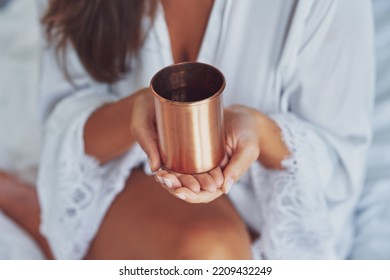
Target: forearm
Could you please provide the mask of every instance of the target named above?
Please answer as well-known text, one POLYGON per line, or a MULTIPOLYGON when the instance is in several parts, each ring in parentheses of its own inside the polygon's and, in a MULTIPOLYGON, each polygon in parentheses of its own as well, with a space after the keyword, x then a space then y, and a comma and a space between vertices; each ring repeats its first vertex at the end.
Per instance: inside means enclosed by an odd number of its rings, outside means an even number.
POLYGON ((134 101, 138 95, 144 92, 140 91, 132 95, 116 102, 104 106, 95 111, 89 118, 84 128, 84 145, 86 154, 87 154, 93 157, 101 163, 104 163, 124 153, 133 145, 135 141, 130 131, 130 125, 134 101))

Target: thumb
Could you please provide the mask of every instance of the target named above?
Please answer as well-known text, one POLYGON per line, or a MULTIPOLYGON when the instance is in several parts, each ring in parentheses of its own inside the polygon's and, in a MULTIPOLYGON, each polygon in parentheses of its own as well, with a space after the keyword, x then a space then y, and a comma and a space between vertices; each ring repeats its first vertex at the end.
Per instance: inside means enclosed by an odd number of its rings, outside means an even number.
POLYGON ((160 168, 161 164, 159 151, 158 144, 158 139, 157 134, 154 128, 148 128, 144 127, 138 129, 137 136, 136 138, 139 144, 146 154, 147 154, 150 167, 153 172, 157 171, 160 168))
POLYGON ((223 172, 224 176, 224 182, 222 187, 222 191, 226 194, 229 192, 233 184, 238 181, 239 178, 248 170, 250 166, 258 157, 259 151, 258 147, 250 145, 246 146, 244 145, 240 145, 233 152, 232 156, 229 161, 223 172))
POLYGON ((154 121, 153 114, 145 114, 145 110, 142 113, 135 109, 132 117, 134 121, 133 122, 130 128, 132 134, 134 138, 139 144, 143 150, 147 155, 149 163, 150 169, 154 172, 159 169, 161 164, 160 159, 160 155, 158 145, 158 138, 156 128, 154 121))
POLYGON ((161 163, 158 145, 158 141, 157 132, 155 124, 155 118, 154 103, 153 99, 147 90, 142 90, 134 102, 130 128, 132 134, 134 138, 139 144, 148 157, 150 168, 153 172, 157 171, 160 167, 161 163))

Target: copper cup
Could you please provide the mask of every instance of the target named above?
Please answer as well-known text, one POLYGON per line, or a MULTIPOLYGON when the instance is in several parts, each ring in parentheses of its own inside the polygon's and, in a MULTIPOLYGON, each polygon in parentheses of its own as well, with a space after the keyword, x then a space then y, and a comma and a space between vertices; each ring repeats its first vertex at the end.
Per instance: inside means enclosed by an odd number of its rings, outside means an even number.
POLYGON ((225 154, 223 119, 223 110, 222 93, 225 87, 225 79, 222 73, 211 65, 195 62, 187 62, 172 65, 164 68, 155 74, 151 81, 151 88, 154 95, 160 153, 163 165, 167 168, 175 172, 189 174, 193 174, 207 172, 219 165, 225 154))

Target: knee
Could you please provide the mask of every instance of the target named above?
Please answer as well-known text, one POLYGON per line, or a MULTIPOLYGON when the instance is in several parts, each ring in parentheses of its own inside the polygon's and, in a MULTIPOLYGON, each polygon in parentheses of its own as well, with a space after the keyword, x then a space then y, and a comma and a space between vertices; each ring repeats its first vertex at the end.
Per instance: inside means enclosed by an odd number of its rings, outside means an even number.
POLYGON ((191 222, 185 225, 182 229, 182 233, 178 239, 175 248, 175 258, 180 259, 218 260, 221 259, 251 259, 251 253, 249 236, 245 228, 238 225, 230 221, 212 220, 202 221, 191 222))

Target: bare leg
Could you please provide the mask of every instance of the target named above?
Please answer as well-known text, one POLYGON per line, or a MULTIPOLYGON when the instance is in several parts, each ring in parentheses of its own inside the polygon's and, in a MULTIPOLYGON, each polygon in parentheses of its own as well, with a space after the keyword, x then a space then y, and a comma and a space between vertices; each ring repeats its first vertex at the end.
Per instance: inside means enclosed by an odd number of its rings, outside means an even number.
POLYGON ((117 197, 107 214, 91 247, 87 259, 251 259, 250 238, 245 225, 226 196, 220 198, 208 204, 190 204, 174 197, 162 188, 154 181, 153 177, 147 176, 141 171, 133 171, 124 190, 117 197))
MULTIPOLYGON (((124 191, 120 193, 109 210, 87 255, 88 259, 250 259, 250 240, 246 227, 227 198, 222 197, 211 203, 205 204, 190 204, 175 198, 156 184, 152 177, 147 176, 141 171, 134 171, 128 181, 124 191)), ((39 232, 39 219, 40 211, 36 192, 34 188, 0 171, 0 209, 33 236, 49 259, 53 257, 45 239, 39 232)))
POLYGON ((49 259, 52 259, 53 257, 46 240, 39 232, 40 216, 40 210, 36 191, 34 187, 20 181, 14 177, 6 173, 0 171, 0 209, 16 223, 26 230, 35 240, 49 259))

